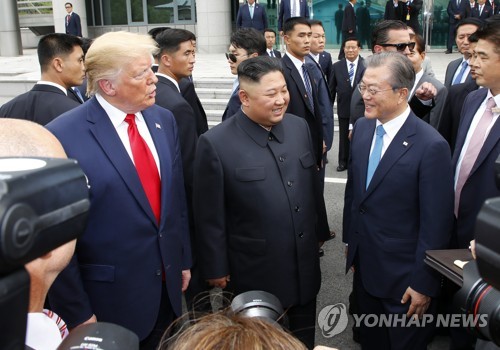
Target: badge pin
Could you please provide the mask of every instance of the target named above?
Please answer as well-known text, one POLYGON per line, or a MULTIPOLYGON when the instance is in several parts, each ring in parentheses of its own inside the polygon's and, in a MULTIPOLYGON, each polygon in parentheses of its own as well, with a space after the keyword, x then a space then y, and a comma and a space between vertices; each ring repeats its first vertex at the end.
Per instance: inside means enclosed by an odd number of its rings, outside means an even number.
POLYGON ((155 127, 158 129, 161 129, 161 125, 157 123, 155 123, 155 127))

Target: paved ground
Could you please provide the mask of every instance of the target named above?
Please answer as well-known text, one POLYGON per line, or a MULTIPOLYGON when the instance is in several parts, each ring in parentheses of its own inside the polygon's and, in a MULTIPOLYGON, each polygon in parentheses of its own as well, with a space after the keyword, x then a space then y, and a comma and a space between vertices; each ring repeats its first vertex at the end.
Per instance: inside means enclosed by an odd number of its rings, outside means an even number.
MULTIPOLYGON (((323 280, 322 287, 318 299, 318 313, 326 306, 341 303, 347 304, 348 297, 351 287, 352 274, 344 274, 344 248, 340 238, 341 234, 343 200, 346 172, 339 173, 335 171, 337 164, 336 160, 337 144, 334 141, 334 150, 329 154, 330 163, 327 167, 326 175, 325 196, 331 228, 337 232, 337 238, 325 244, 325 256, 321 259, 323 280)), ((40 77, 38 64, 35 50, 25 50, 25 56, 13 58, 0 57, 0 84, 6 80, 21 80, 36 81, 40 77)), ((198 54, 193 78, 202 80, 216 78, 231 77, 226 59, 223 54, 198 54)), ((353 342, 351 333, 352 319, 344 332, 330 338, 323 337, 319 327, 317 327, 316 341, 318 345, 333 346, 342 349, 360 349, 359 345, 353 342)), ((441 51, 429 53, 434 71, 438 79, 443 81, 447 64, 452 60, 458 58, 458 54, 446 55, 441 51)), ((430 350, 448 349, 447 338, 437 338, 431 345, 430 350)), ((338 51, 331 50, 332 56, 337 57, 338 51)), ((371 54, 365 50, 361 53, 365 57, 371 54)), ((334 140, 338 140, 337 133, 334 140)))

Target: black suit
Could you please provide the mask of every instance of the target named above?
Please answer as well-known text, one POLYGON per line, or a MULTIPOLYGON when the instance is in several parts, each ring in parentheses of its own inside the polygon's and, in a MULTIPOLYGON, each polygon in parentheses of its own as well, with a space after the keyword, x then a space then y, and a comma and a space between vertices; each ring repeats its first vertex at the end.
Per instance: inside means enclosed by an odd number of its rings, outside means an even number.
POLYGON ((333 66, 331 54, 328 52, 324 51, 319 54, 319 62, 318 62, 328 82, 330 80, 333 73, 333 66))
POLYGON ((30 120, 42 125, 47 124, 58 116, 80 105, 80 103, 70 98, 60 89, 51 85, 41 84, 35 84, 33 88, 29 91, 16 97, 3 105, 0 109, 0 117, 3 117, 30 120))
POLYGON ((231 117, 239 111, 241 107, 241 103, 238 92, 239 92, 239 83, 238 85, 233 92, 230 97, 228 101, 228 103, 224 112, 222 116, 222 121, 224 121, 229 118, 231 117))
POLYGON ((398 6, 396 7, 395 8, 393 0, 388 0, 385 5, 384 20, 403 20, 403 15, 402 8, 403 10, 402 1, 400 4, 398 1, 398 6))
POLYGON ((417 33, 420 33, 420 27, 418 18, 421 9, 423 5, 423 0, 413 0, 410 4, 406 3, 402 3, 402 20, 409 26, 417 33), (410 16, 408 20, 407 19, 408 14, 410 16))
MULTIPOLYGON (((461 69, 461 64, 463 60, 463 58, 462 57, 457 59, 450 62, 447 67, 445 75, 445 79, 444 84, 446 88, 449 88, 453 83, 453 79, 455 75, 456 71, 461 69)), ((466 78, 464 82, 471 81, 472 79, 471 75, 469 69, 469 71, 466 78)))
POLYGON ((480 12, 480 7, 478 4, 471 12, 471 17, 474 17, 479 19, 484 20, 492 16, 493 16, 493 10, 492 6, 487 3, 485 5, 484 3, 481 13, 480 12))
MULTIPOLYGON (((226 289, 236 294, 252 290, 263 290, 276 295, 284 307, 293 312, 294 308, 306 305, 314 305, 321 281, 318 253, 318 242, 326 238, 317 234, 316 225, 318 205, 322 205, 322 196, 317 195, 319 185, 310 136, 306 122, 301 118, 288 114, 269 132, 248 118, 243 111, 239 111, 236 115, 200 136, 196 153, 194 191, 195 218, 200 250, 200 265, 207 280, 230 275, 231 279, 226 289)), ((311 309, 305 316, 309 320, 302 324, 304 339, 312 349, 314 341, 315 310, 311 309)), ((300 325, 290 318, 290 329, 297 331, 300 325)))
POLYGON ((464 18, 466 13, 466 6, 469 6, 468 0, 461 0, 457 7, 457 0, 449 0, 447 11, 449 18, 449 32, 447 46, 447 50, 451 52, 452 48, 455 43, 455 34, 456 26, 460 20, 464 18), (454 17, 455 15, 460 15, 459 20, 454 17))
POLYGON ((438 130, 441 134, 449 143, 451 151, 454 151, 458 129, 460 121, 460 117, 464 102, 468 94, 473 91, 478 89, 480 87, 472 80, 461 84, 457 84, 449 87, 446 101, 442 113, 439 125, 438 126, 438 130))
POLYGON ((196 127, 198 136, 207 131, 208 129, 207 117, 203 107, 199 99, 197 94, 193 83, 190 78, 184 78, 179 81, 179 86, 181 93, 185 100, 189 103, 193 110, 195 114, 196 120, 196 127))
POLYGON ((332 89, 332 95, 333 99, 337 98, 337 111, 339 123, 339 146, 338 161, 339 165, 347 166, 347 164, 349 153, 349 140, 348 138, 349 130, 350 108, 352 95, 358 83, 360 82, 365 70, 364 60, 361 56, 357 63, 356 73, 354 77, 353 85, 351 86, 347 67, 346 58, 336 62, 333 66, 333 76, 330 85, 332 89))
MULTIPOLYGON (((275 49, 272 49, 272 51, 274 55, 275 58, 276 56, 276 58, 280 58, 282 57, 281 52, 275 49)), ((270 57, 273 57, 273 56, 270 55, 269 50, 270 49, 266 49, 266 51, 270 57)))
POLYGON ((290 97, 290 101, 287 108, 287 112, 303 118, 307 121, 311 134, 315 157, 318 165, 321 164, 323 149, 323 140, 322 121, 317 104, 317 93, 316 91, 317 83, 313 82, 314 78, 310 73, 313 96, 315 107, 314 109, 311 107, 304 84, 302 77, 289 57, 285 54, 282 59, 284 74, 290 97))

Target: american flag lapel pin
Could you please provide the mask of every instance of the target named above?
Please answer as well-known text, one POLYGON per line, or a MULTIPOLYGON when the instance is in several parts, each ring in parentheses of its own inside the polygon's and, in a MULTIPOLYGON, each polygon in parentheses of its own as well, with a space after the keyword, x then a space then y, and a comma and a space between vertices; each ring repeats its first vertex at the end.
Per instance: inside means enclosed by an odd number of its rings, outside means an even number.
POLYGON ((159 123, 155 123, 155 127, 158 129, 161 129, 161 125, 159 123))
POLYGON ((405 147, 408 146, 408 142, 406 141, 404 141, 403 144, 405 147))

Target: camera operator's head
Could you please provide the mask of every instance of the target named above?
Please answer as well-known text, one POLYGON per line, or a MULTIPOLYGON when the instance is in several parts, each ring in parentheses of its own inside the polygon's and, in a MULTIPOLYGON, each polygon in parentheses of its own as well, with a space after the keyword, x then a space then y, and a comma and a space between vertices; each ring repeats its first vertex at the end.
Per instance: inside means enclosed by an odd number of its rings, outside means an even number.
POLYGON ((159 349, 164 350, 220 350, 241 349, 256 350, 260 349, 279 350, 303 350, 307 348, 297 339, 292 335, 284 330, 279 326, 261 318, 252 318, 230 313, 221 312, 214 314, 210 314, 200 318, 183 330, 176 336, 161 343, 159 349))

